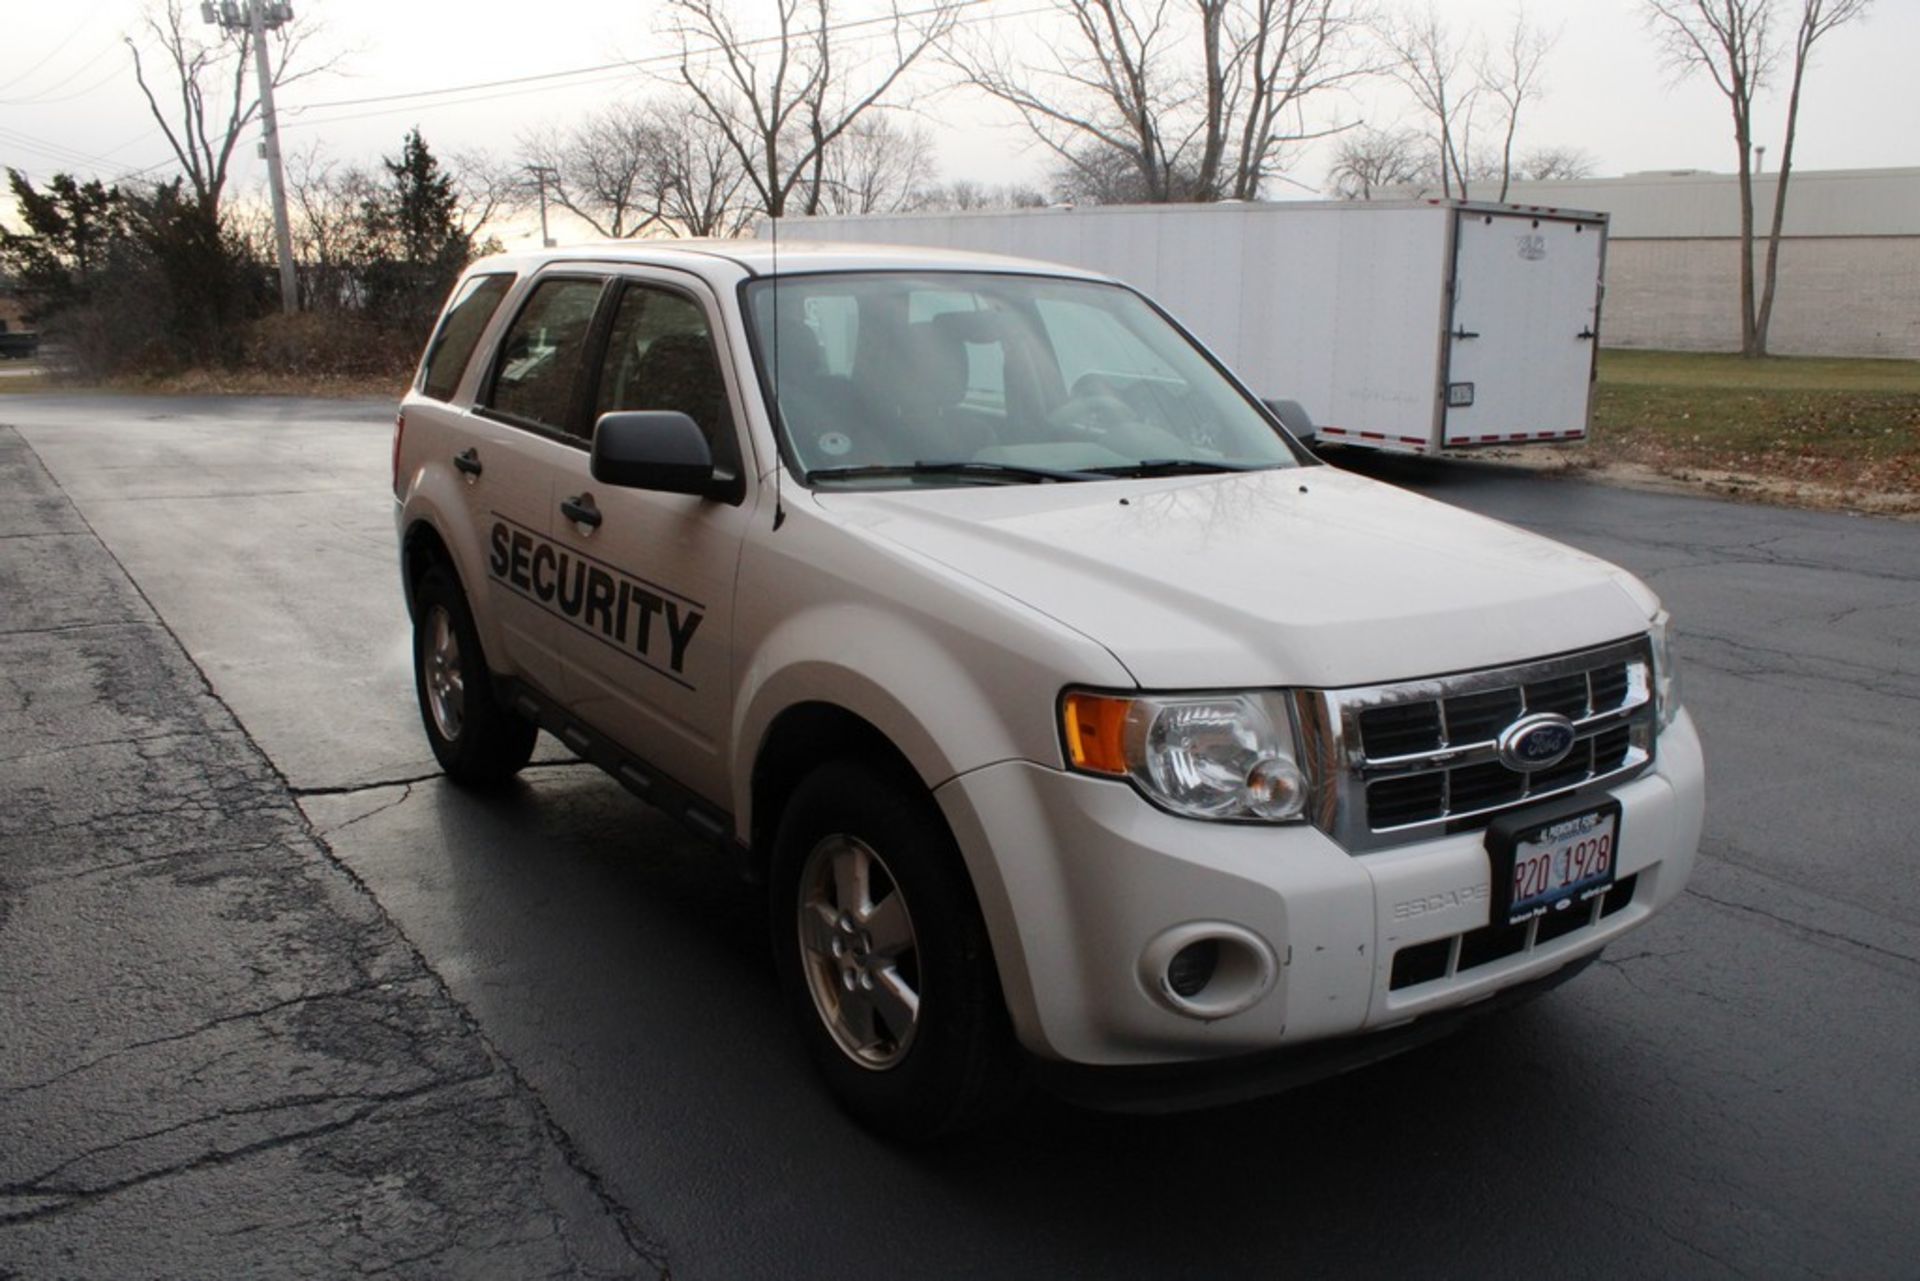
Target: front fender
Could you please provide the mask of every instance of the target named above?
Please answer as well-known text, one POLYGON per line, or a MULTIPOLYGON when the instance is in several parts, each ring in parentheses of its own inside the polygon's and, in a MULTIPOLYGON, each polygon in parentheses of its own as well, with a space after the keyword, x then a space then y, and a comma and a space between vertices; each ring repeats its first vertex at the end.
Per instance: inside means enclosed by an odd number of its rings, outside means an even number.
POLYGON ((1003 759, 1057 759, 1057 748, 1046 734, 1057 687, 1047 683, 1009 693, 988 688, 975 661, 910 621, 876 608, 840 604, 808 610, 780 623, 745 664, 749 682, 734 705, 733 808, 749 832, 753 767, 774 721, 791 706, 821 702, 851 713, 870 723, 899 750, 930 790, 961 772, 1003 759), (1010 707, 1042 713, 1012 718, 1040 724, 1014 725, 1006 714, 1010 707))

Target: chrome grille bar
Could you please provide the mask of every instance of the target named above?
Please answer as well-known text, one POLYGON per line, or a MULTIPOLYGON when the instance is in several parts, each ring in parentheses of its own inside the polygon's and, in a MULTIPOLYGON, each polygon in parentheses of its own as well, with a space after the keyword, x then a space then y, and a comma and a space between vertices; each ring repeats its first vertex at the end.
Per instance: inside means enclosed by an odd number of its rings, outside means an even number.
POLYGON ((1603 787, 1641 773, 1653 760, 1654 728, 1651 651, 1644 636, 1569 655, 1521 664, 1385 685, 1296 693, 1296 714, 1316 791, 1309 810, 1316 823, 1356 854, 1424 839, 1535 800, 1603 787), (1498 734, 1515 719, 1542 710, 1571 713, 1577 739, 1570 756, 1550 769, 1530 773, 1510 770, 1498 760, 1498 734), (1379 738, 1394 740, 1387 754, 1369 755, 1366 738, 1370 724, 1379 738), (1453 742, 1455 729, 1472 734, 1466 742, 1453 742))

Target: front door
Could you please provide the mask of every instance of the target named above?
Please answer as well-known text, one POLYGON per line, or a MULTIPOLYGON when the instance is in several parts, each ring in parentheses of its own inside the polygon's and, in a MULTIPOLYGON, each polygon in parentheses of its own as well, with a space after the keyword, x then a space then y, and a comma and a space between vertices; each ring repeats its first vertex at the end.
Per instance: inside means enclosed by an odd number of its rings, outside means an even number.
MULTIPOLYGON (((577 717, 717 805, 731 806, 726 754, 731 700, 733 593, 749 510, 721 500, 618 488, 593 481, 588 454, 578 452, 556 478, 554 543, 569 560, 563 589, 579 596, 582 627, 569 643, 569 702, 577 717), (573 518, 586 509, 598 523, 573 518)), ((744 445, 738 427, 739 388, 733 384, 713 297, 692 280, 635 273, 621 280, 584 423, 589 426, 605 413, 626 410, 669 410, 687 413, 707 435, 717 466, 739 473, 744 445)))

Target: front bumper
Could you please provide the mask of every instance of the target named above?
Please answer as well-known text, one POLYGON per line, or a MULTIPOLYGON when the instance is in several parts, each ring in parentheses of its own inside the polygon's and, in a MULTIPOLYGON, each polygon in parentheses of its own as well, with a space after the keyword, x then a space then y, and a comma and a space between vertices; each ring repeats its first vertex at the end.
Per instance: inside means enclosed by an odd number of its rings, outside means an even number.
POLYGON ((960 776, 935 792, 969 865, 993 941, 1010 1014, 1022 1043, 1040 1059, 1090 1066, 1140 1066, 1239 1056, 1386 1029, 1475 1003, 1560 970, 1636 927, 1680 892, 1691 870, 1704 814, 1704 774, 1697 735, 1684 712, 1660 738, 1655 768, 1605 792, 1622 806, 1618 878, 1636 878, 1631 904, 1582 928, 1459 972, 1394 988, 1393 957, 1403 949, 1471 933, 1488 924, 1491 872, 1481 832, 1466 832, 1355 857, 1313 827, 1216 824, 1178 818, 1146 805, 1129 786, 1021 762, 1006 762, 960 776), (1185 937, 1193 926, 1220 926, 1256 941, 1271 955, 1271 980, 1244 1009, 1214 1018, 1179 1012, 1154 987, 1165 939, 1185 937))

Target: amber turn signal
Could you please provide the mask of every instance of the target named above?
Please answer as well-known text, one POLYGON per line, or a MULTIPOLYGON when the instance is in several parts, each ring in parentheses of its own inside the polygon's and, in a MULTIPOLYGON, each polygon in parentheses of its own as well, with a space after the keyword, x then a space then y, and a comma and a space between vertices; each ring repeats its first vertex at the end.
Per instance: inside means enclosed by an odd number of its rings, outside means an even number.
POLYGON ((1062 710, 1064 732, 1071 765, 1079 770, 1125 777, 1129 773, 1124 744, 1124 727, 1132 702, 1127 699, 1080 692, 1069 692, 1064 696, 1062 710))

